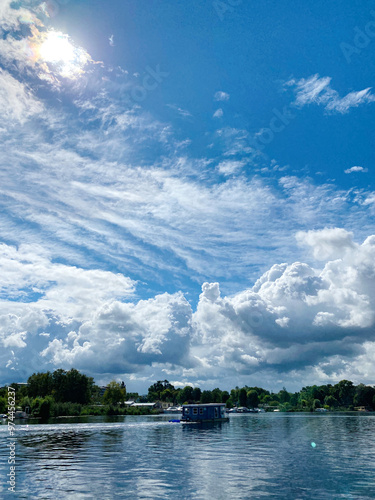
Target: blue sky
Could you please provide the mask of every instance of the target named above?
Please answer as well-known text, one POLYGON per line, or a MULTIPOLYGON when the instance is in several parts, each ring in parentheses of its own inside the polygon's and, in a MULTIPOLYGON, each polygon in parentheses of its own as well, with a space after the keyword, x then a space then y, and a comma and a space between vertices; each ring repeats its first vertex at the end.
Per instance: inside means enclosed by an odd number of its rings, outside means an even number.
POLYGON ((373 158, 375 93, 374 89, 375 13, 371 2, 293 2, 224 0, 211 2, 66 0, 3 2, 0 7, 0 131, 1 135, 0 182, 0 341, 2 345, 0 382, 22 381, 35 371, 75 367, 95 377, 98 383, 125 379, 129 389, 142 392, 157 379, 168 379, 177 386, 189 384, 227 389, 242 384, 297 390, 302 384, 330 383, 347 377, 357 382, 374 383, 375 262, 373 158))

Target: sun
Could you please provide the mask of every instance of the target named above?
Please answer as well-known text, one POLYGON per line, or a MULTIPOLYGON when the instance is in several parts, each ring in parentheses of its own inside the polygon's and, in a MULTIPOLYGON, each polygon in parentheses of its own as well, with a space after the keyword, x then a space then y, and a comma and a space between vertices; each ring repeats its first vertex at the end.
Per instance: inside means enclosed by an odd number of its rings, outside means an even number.
POLYGON ((69 64, 73 62, 75 58, 75 50, 74 46, 70 43, 68 35, 58 32, 49 32, 46 38, 40 47, 39 52, 40 56, 45 62, 69 64))
POLYGON ((84 49, 77 47, 70 41, 70 36, 61 32, 53 31, 49 31, 43 34, 42 38, 36 43, 37 47, 37 60, 42 63, 48 65, 49 69, 53 74, 57 74, 63 77, 72 79, 76 78, 83 73, 84 67, 91 59, 89 55, 84 49))

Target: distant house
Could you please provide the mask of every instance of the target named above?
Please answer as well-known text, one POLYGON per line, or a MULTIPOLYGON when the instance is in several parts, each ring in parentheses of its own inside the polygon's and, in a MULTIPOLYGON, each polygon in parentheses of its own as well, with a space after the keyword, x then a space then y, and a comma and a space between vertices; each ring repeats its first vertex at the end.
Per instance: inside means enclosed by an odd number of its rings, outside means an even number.
POLYGON ((173 406, 173 404, 174 403, 170 402, 157 401, 156 403, 158 408, 165 410, 173 406))

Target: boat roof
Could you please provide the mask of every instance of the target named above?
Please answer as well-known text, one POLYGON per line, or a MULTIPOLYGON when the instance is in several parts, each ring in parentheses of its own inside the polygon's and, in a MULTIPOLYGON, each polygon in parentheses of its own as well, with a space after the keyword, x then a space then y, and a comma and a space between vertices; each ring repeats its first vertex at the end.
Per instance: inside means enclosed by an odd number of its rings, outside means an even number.
POLYGON ((199 407, 216 406, 225 406, 225 403, 208 403, 204 404, 190 404, 182 405, 182 407, 199 407))

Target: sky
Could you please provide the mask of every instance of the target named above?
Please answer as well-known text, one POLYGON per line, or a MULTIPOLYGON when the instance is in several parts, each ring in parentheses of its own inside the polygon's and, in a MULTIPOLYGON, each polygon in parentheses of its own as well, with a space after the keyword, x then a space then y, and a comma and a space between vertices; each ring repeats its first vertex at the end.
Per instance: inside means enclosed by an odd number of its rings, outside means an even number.
POLYGON ((375 198, 374 173, 375 89, 375 6, 368 0, 321 1, 153 0, 0 0, 0 384, 25 381, 34 372, 73 367, 94 378, 98 385, 124 380, 129 391, 144 393, 154 381, 167 379, 177 387, 192 385, 207 389, 257 385, 276 392, 284 386, 291 392, 305 385, 335 383, 343 379, 375 385, 375 198))

